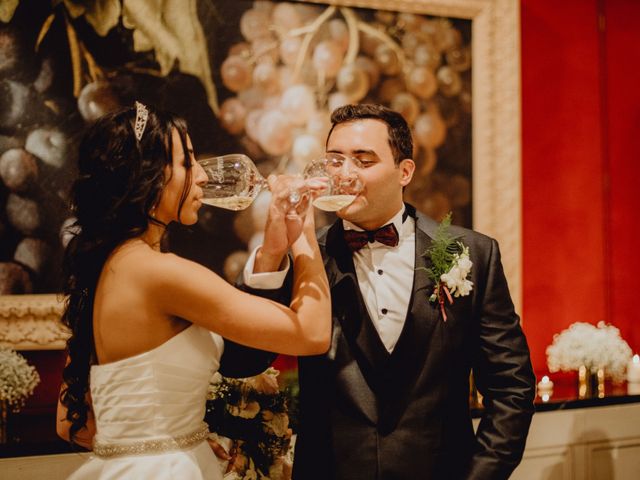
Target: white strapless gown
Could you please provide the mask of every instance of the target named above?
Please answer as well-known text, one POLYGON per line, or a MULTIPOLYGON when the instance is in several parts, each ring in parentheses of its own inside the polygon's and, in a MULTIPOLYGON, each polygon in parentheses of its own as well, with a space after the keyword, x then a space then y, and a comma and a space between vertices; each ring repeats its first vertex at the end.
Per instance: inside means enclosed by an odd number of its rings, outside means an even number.
POLYGON ((206 433, 203 421, 205 412, 207 388, 213 374, 217 371, 224 344, 222 338, 196 325, 193 324, 161 345, 147 352, 108 364, 92 366, 90 374, 90 385, 97 430, 92 457, 69 477, 74 480, 141 479, 220 480, 222 476, 220 464, 205 439, 206 433))

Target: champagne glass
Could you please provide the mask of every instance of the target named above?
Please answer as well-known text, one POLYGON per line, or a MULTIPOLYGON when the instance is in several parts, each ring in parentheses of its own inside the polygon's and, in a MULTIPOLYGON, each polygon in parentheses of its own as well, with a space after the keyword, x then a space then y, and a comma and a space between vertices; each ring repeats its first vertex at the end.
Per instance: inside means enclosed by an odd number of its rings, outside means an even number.
POLYGON ((319 193, 313 201, 315 207, 325 211, 337 211, 351 204, 362 190, 363 185, 358 176, 357 170, 363 167, 362 163, 356 158, 349 157, 336 153, 328 153, 324 157, 311 161, 305 168, 303 174, 305 179, 320 177, 324 177, 328 179, 328 187, 323 191, 319 193))
MULTIPOLYGON (((237 211, 245 209, 250 206, 261 190, 268 189, 268 183, 260 173, 252 160, 244 154, 228 154, 223 156, 210 157, 198 160, 207 175, 207 183, 203 188, 203 195, 202 202, 213 206, 237 211)), ((300 191, 292 190, 289 195, 289 203, 296 206, 301 200, 300 191)))

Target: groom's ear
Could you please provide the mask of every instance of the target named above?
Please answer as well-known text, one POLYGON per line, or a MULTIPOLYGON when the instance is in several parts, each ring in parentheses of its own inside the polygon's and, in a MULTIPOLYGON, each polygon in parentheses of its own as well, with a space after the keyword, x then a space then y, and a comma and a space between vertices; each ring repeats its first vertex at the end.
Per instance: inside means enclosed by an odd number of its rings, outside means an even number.
POLYGON ((398 167, 400 169, 401 175, 400 181, 400 185, 404 187, 409 184, 412 179, 416 167, 415 162, 411 159, 404 159, 399 162, 398 167))

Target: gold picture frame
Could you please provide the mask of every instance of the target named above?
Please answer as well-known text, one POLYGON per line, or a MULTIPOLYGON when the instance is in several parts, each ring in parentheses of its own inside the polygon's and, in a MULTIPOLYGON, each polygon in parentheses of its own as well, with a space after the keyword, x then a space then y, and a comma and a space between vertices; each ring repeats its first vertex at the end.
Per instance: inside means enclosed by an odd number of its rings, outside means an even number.
MULTIPOLYGON (((466 19, 472 21, 472 123, 473 225, 474 229, 497 239, 501 246, 503 264, 517 311, 521 311, 522 301, 521 161, 520 30, 519 0, 351 0, 329 1, 315 0, 307 3, 334 5, 342 7, 376 9, 466 19)), ((0 296, 0 345, 22 350, 64 348, 66 333, 59 320, 63 305, 61 296, 54 294, 44 295, 16 295, 0 296)))

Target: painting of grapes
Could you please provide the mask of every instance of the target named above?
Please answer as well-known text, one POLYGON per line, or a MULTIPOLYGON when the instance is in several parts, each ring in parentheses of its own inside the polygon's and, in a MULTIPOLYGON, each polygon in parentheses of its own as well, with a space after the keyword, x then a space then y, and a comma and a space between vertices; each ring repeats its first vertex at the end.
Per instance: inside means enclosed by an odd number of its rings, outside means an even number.
MULTIPOLYGON (((471 128, 471 21, 421 14, 368 8, 365 0, 358 8, 298 1, 282 2, 259 0, 48 0, 44 1, 10 0, 0 5, 0 294, 51 293, 59 291, 63 249, 72 234, 73 214, 69 208, 69 190, 74 176, 77 144, 84 127, 103 114, 138 101, 174 111, 186 119, 197 156, 243 153, 250 157, 264 176, 273 173, 300 173, 308 162, 323 154, 332 109, 348 103, 381 103, 400 112, 412 127, 417 172, 405 193, 406 200, 436 220, 453 211, 454 223, 470 227, 472 215, 471 128)), ((203 205, 197 226, 171 225, 164 248, 203 263, 233 282, 253 248, 260 244, 270 194, 263 191, 248 209, 235 212, 203 205)), ((317 221, 320 226, 334 220, 333 214, 317 211, 317 221)))

